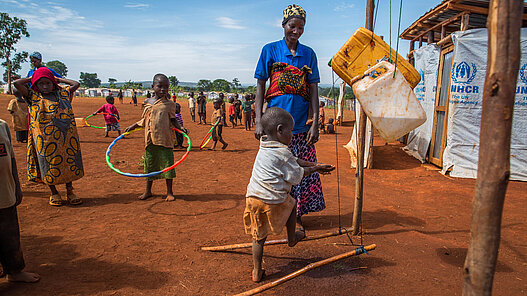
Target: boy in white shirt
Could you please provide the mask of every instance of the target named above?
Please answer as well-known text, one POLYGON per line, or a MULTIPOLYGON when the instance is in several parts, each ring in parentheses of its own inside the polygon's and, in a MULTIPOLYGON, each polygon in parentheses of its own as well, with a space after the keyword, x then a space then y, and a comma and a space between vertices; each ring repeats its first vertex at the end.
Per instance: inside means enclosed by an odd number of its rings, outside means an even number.
POLYGON ((251 178, 247 188, 246 199, 246 206, 244 217, 245 232, 253 236, 253 259, 254 267, 251 280, 258 282, 262 280, 264 273, 262 267, 263 247, 268 234, 280 234, 284 226, 287 226, 288 245, 292 247, 306 236, 302 230, 295 231, 296 217, 296 200, 290 196, 291 186, 299 184, 303 177, 315 172, 328 173, 335 169, 332 165, 308 162, 294 157, 288 147, 291 141, 294 124, 294 119, 286 110, 277 107, 273 107, 266 110, 261 119, 261 123, 265 133, 260 142, 260 148, 255 160, 251 178))
POLYGON ((195 105, 194 92, 190 92, 188 95, 188 105, 191 117, 193 122, 195 122, 195 105))

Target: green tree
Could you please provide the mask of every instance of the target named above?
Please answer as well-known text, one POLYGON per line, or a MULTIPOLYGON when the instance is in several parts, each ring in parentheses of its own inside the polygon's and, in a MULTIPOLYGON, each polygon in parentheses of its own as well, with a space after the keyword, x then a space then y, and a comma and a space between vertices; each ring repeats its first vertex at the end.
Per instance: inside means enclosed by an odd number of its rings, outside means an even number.
POLYGON ((57 73, 63 77, 66 77, 67 75, 68 69, 66 65, 62 62, 57 60, 55 60, 45 63, 45 66, 52 69, 57 72, 57 73))
POLYGON ((15 17, 11 18, 7 13, 0 12, 0 59, 5 60, 5 65, 7 68, 7 82, 9 87, 8 92, 11 93, 11 74, 12 70, 11 68, 13 64, 10 60, 11 55, 15 53, 16 49, 14 46, 23 36, 28 37, 30 36, 27 30, 27 24, 25 20, 15 17))
POLYGON ((237 91, 241 86, 241 83, 240 83, 238 78, 234 78, 232 82, 232 85, 235 90, 236 93, 237 91))
POLYGON ((18 75, 18 71, 21 70, 21 64, 27 61, 28 56, 27 52, 23 51, 23 52, 15 54, 12 60, 9 61, 10 65, 7 64, 7 61, 3 61, 2 65, 6 70, 3 75, 3 79, 6 83, 10 83, 9 75, 8 70, 10 67, 11 71, 11 77, 15 76, 20 77, 20 75, 18 75))
POLYGON ((169 81, 171 90, 172 89, 176 89, 179 83, 179 81, 176 76, 170 76, 168 77, 169 81))
POLYGON ((212 90, 217 91, 226 92, 230 92, 231 88, 231 83, 230 83, 224 79, 217 79, 212 82, 212 87, 211 85, 212 90))
POLYGON ((109 84, 109 88, 115 88, 115 82, 117 82, 117 79, 111 78, 108 79, 109 84))
POLYGON ((79 82, 84 86, 90 88, 96 88, 100 86, 101 82, 101 80, 97 78, 97 73, 90 73, 80 72, 80 78, 79 82))
POLYGON ((251 93, 256 93, 256 86, 249 86, 246 88, 246 92, 251 93))
POLYGON ((200 91, 210 91, 211 89, 212 84, 210 80, 209 80, 201 79, 203 80, 199 80, 197 84, 197 89, 200 91))

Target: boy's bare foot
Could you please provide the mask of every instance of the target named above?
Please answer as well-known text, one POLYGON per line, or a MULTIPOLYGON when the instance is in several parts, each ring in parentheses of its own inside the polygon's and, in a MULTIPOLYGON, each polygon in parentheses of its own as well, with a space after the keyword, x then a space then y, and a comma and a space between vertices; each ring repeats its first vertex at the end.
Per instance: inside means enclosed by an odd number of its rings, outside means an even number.
POLYGON ((166 195, 165 201, 170 202, 175 200, 175 196, 172 194, 167 194, 167 197, 166 195))
POLYGON ((295 232, 294 239, 293 241, 288 241, 288 246, 290 247, 294 247, 298 242, 302 240, 306 237, 305 232, 306 231, 302 228, 297 227, 295 232))
POLYGON ((153 196, 154 195, 150 192, 146 192, 144 193, 137 198, 140 200, 145 200, 153 196))
POLYGON ((224 143, 221 149, 224 150, 227 148, 228 144, 229 143, 225 143, 225 145, 224 143))
POLYGON ((37 282, 40 280, 40 276, 38 274, 34 273, 22 272, 17 272, 19 273, 10 274, 6 275, 9 282, 14 282, 33 283, 37 282))
POLYGON ((261 269, 262 270, 253 270, 252 275, 252 281, 257 283, 261 281, 265 275, 265 270, 261 269))

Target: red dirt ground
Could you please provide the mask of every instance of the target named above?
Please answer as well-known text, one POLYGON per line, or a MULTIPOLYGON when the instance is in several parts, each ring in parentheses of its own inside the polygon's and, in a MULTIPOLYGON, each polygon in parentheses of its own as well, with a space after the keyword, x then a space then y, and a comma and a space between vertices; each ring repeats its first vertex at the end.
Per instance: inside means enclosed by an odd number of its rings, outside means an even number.
MULTIPOLYGON (((175 183, 176 201, 168 204, 161 199, 165 189, 162 180, 154 183, 156 197, 142 202, 136 198, 144 189, 144 180, 117 175, 106 166, 104 153, 112 138, 105 138, 102 129, 79 128, 86 176, 74 184, 78 195, 84 199, 84 205, 55 208, 48 205, 49 188, 25 181, 25 145, 15 143, 14 147, 24 191, 24 202, 18 207, 26 271, 38 272, 43 278, 38 284, 12 284, 0 279, 0 295, 229 295, 259 286, 250 281, 251 257, 249 249, 233 252, 213 253, 200 251, 200 246, 250 242, 250 237, 244 234, 241 219, 244 207, 244 195, 258 146, 252 132, 247 132, 239 128, 224 128, 224 137, 230 145, 226 151, 201 151, 193 149, 187 160, 178 167, 175 183)), ((364 244, 377 243, 377 249, 366 255, 346 259, 311 271, 262 295, 461 295, 462 269, 468 243, 474 180, 445 177, 404 153, 398 144, 385 145, 381 139, 375 139, 373 168, 365 171, 365 191, 363 222, 365 232, 364 244)), ((527 183, 510 182, 504 208, 501 246, 494 283, 494 295, 518 295, 527 293, 527 225, 527 183)), ((322 259, 352 250, 345 235, 320 240, 300 243, 297 247, 270 246, 265 249, 266 283, 322 259)), ((342 225, 350 227, 353 207, 354 173, 349 167, 348 152, 341 147, 350 139, 351 124, 338 128, 338 145, 342 225)), ((322 177, 328 209, 304 217, 308 235, 323 233, 335 230, 339 224, 336 174, 322 177)), ((143 150, 143 133, 137 132, 115 146, 112 159, 122 171, 141 172, 139 163, 143 150)), ((334 135, 322 135, 317 147, 320 161, 336 165, 335 140, 334 135)), ((100 98, 76 98, 73 104, 76 117, 85 117, 105 102, 100 98)), ((209 128, 191 123, 185 101, 181 100, 183 117, 194 144, 198 144, 209 128)), ((121 114, 123 129, 140 118, 141 109, 128 104, 128 98, 124 104, 115 103, 121 114)), ((0 94, 0 118, 12 123, 6 108, 10 97, 0 94)), ((91 124, 102 123, 102 117, 93 117, 91 124)))

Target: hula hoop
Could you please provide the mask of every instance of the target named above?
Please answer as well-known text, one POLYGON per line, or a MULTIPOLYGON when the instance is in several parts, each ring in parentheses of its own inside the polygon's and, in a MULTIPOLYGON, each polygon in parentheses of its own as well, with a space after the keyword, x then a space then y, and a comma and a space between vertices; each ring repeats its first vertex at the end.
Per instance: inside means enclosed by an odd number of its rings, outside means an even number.
MULTIPOLYGON (((105 129, 107 127, 102 127, 90 125, 87 121, 87 119, 93 116, 95 116, 93 115, 95 114, 91 114, 84 119, 85 124, 89 127, 101 129, 105 129)), ((119 122, 119 118, 118 120, 117 115, 109 113, 96 113, 95 115, 97 115, 98 114, 107 115, 111 115, 115 117, 116 117, 117 121, 118 122, 119 122)))
POLYGON ((187 157, 190 151, 191 147, 191 143, 190 139, 187 134, 180 130, 176 128, 171 129, 174 130, 182 134, 187 140, 188 147, 186 153, 182 156, 180 160, 176 162, 172 165, 162 170, 149 173, 145 174, 140 174, 126 173, 121 171, 113 166, 113 165, 110 161, 110 155, 111 149, 116 143, 116 142, 132 132, 141 130, 143 128, 140 128, 124 133, 118 137, 111 143, 107 149, 106 154, 106 162, 109 167, 115 172, 122 175, 129 177, 135 177, 139 178, 144 177, 150 177, 155 176, 173 169, 183 162, 187 157))
POLYGON ((201 142, 200 145, 200 150, 204 148, 212 138, 212 132, 214 128, 218 125, 221 119, 220 117, 217 121, 208 132, 201 142))

